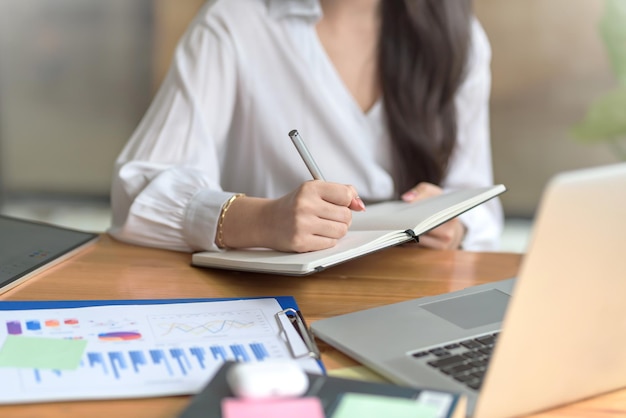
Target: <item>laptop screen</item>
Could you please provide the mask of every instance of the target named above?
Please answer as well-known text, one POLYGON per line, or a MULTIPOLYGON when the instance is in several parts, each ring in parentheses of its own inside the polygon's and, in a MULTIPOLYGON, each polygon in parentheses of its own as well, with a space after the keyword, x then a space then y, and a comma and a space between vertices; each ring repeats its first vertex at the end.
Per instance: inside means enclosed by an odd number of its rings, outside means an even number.
POLYGON ((0 216, 0 294, 18 280, 48 265, 54 261, 87 243, 97 238, 98 234, 73 230, 53 225, 24 220, 6 216, 0 216))

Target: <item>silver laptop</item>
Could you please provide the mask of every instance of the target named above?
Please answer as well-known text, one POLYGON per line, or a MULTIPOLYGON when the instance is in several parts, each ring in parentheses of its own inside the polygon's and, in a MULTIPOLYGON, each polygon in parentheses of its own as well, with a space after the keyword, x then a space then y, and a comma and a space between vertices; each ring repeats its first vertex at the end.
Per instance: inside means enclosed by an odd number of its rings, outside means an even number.
POLYGON ((479 418, 516 416, 556 406, 626 386, 626 202, 626 163, 563 173, 555 176, 545 189, 536 219, 530 244, 517 278, 470 288, 432 297, 426 297, 357 312, 313 322, 311 328, 318 337, 395 382, 411 386, 436 388, 468 394, 468 415, 479 418))

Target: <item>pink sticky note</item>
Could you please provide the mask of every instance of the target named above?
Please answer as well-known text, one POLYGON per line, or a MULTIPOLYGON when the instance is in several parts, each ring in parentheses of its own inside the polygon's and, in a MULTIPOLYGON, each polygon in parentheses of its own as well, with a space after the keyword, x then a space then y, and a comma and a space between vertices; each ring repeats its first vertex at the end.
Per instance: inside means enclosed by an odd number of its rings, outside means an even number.
POLYGON ((282 398, 260 399, 248 399, 224 398, 221 404, 223 418, 278 418, 287 417, 310 418, 324 418, 324 412, 320 400, 314 397, 304 397, 300 398, 282 398))

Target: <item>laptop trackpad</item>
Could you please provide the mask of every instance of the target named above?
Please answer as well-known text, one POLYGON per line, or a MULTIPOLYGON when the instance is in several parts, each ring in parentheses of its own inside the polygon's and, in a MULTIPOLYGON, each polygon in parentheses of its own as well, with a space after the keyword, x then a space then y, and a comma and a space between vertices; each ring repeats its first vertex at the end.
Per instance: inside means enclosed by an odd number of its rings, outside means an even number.
POLYGON ((473 294, 455 297, 441 301, 424 304, 420 306, 430 312, 464 329, 468 329, 500 322, 503 320, 504 315, 510 296, 496 289, 492 289, 473 294))

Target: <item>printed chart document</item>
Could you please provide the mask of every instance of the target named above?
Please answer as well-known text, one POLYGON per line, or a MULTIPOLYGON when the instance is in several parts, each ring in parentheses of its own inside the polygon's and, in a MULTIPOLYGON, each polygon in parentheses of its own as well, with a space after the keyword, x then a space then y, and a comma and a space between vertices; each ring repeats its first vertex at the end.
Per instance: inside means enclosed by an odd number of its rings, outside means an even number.
POLYGON ((298 332, 287 317, 278 314, 285 309, 276 298, 251 299, 199 302, 96 306, 56 309, 30 309, 0 310, 0 403, 12 403, 165 396, 198 393, 225 361, 261 361, 272 358, 291 358, 295 356, 306 371, 320 374, 324 372, 321 362, 307 355, 308 350, 298 332))
POLYGON ((288 253, 259 248, 230 250, 219 252, 199 252, 192 255, 192 264, 198 266, 291 275, 305 275, 320 271, 326 268, 375 251, 410 241, 441 224, 503 193, 506 189, 503 184, 489 187, 454 191, 412 203, 393 201, 368 205, 365 212, 353 212, 353 221, 347 234, 333 248, 305 253, 288 253))

